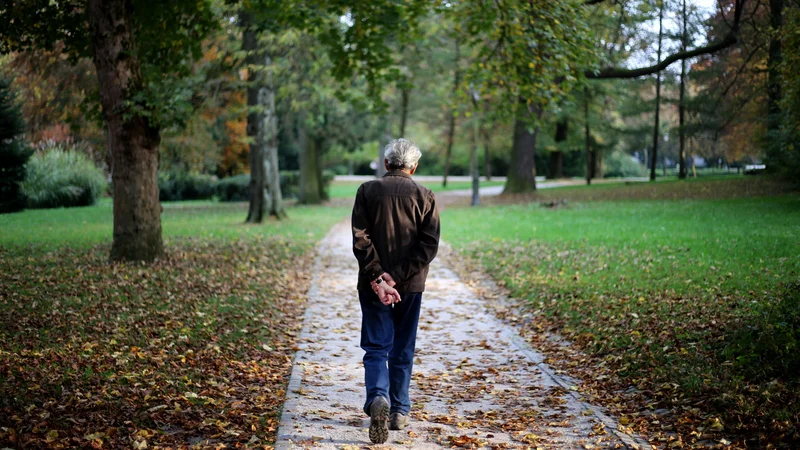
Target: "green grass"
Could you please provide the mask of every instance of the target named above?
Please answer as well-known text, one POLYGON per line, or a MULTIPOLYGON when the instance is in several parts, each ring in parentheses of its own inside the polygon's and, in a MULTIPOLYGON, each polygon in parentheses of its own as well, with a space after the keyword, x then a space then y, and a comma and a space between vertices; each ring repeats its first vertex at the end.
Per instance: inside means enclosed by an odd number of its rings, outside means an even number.
MULTIPOLYGON (((333 181, 330 186, 329 191, 329 195, 331 199, 346 198, 354 198, 357 191, 362 182, 342 181, 333 181)), ((421 182, 419 183, 427 187, 436 193, 464 189, 471 189, 472 185, 471 182, 449 182, 447 187, 442 187, 442 182, 421 182)), ((487 181, 481 180, 480 186, 483 187, 503 185, 503 182, 493 181, 487 181)))
MULTIPOLYGON (((268 219, 261 225, 244 224, 247 213, 247 203, 221 203, 210 201, 163 202, 162 227, 165 240, 181 237, 216 238, 230 239, 280 235, 295 240, 316 241, 323 237, 334 223, 347 217, 349 210, 344 207, 293 207, 288 210, 288 219, 281 221, 268 219)), ((66 246, 83 247, 110 242, 113 229, 113 213, 110 199, 105 199, 97 205, 88 207, 35 210, 29 210, 14 214, 0 215, 0 246, 12 247, 27 246, 48 248, 66 246)))
MULTIPOLYGON (((591 364, 579 363, 590 383, 606 370, 613 388, 624 390, 633 385, 649 395, 639 403, 682 410, 682 406, 699 405, 706 418, 714 414, 725 417, 728 432, 752 435, 768 426, 771 420, 797 421, 800 416, 797 391, 800 386, 800 305, 797 289, 800 278, 800 198, 797 194, 783 197, 715 200, 569 202, 566 207, 548 208, 535 203, 475 208, 449 208, 442 213, 443 239, 477 263, 521 300, 524 311, 533 316, 529 326, 539 330, 553 328, 596 358, 591 364), (676 383, 677 391, 662 392, 663 383, 676 383)), ((787 426, 785 430, 768 432, 769 439, 790 440, 797 427, 787 426)), ((623 406, 614 406, 617 411, 632 412, 623 406)))

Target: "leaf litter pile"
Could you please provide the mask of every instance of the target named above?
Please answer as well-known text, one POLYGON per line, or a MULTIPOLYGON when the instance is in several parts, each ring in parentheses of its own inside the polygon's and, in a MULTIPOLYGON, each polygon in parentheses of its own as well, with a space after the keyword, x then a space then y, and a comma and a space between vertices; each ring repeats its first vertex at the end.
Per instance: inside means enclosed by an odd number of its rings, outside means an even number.
POLYGON ((170 241, 167 257, 151 265, 107 263, 107 248, 99 245, 88 252, 64 249, 32 256, 21 250, 0 250, 0 447, 27 448, 265 448, 274 442, 301 314, 309 281, 308 275, 294 269, 310 266, 310 245, 279 238, 214 241, 183 238, 170 241))
MULTIPOLYGON (((686 280, 676 279, 673 256, 677 250, 665 246, 649 251, 574 243, 494 240, 463 245, 459 253, 467 259, 451 255, 446 258, 464 279, 477 280, 471 285, 494 306, 499 317, 518 326, 524 337, 549 358, 544 362, 582 380, 580 389, 590 402, 605 406, 618 417, 621 427, 647 438, 655 448, 800 448, 800 286, 795 269, 789 269, 788 281, 771 290, 764 286, 744 292, 724 287, 729 275, 713 267, 689 289, 680 287, 686 280), (525 300, 508 303, 498 302, 498 286, 512 298, 525 300)), ((772 276, 770 269, 762 269, 763 276, 772 276)), ((747 282, 755 283, 756 274, 747 282)))

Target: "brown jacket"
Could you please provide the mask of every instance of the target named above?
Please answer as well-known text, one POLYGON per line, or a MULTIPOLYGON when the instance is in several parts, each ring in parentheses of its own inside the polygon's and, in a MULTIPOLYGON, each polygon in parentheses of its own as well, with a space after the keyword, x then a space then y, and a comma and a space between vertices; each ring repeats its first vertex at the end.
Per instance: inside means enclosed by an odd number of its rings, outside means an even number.
POLYGON ((388 272, 397 283, 396 289, 400 292, 423 292, 429 265, 437 253, 440 234, 440 224, 434 196, 431 190, 414 182, 409 174, 396 170, 387 173, 380 179, 364 183, 358 188, 352 214, 353 250, 359 264, 358 290, 371 290, 370 283, 384 272, 388 272))

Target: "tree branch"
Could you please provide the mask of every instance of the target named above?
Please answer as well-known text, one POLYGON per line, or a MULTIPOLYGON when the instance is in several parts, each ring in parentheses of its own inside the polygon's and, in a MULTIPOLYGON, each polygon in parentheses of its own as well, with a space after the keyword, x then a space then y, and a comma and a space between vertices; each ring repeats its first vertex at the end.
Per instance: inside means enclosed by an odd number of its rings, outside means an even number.
POLYGON ((738 42, 738 34, 741 18, 743 6, 746 0, 735 0, 734 21, 728 34, 721 40, 715 43, 685 51, 680 51, 670 55, 656 64, 650 66, 633 69, 618 68, 612 67, 602 69, 598 72, 588 71, 584 74, 587 78, 594 79, 631 78, 635 78, 660 72, 676 61, 714 53, 734 45, 738 42))

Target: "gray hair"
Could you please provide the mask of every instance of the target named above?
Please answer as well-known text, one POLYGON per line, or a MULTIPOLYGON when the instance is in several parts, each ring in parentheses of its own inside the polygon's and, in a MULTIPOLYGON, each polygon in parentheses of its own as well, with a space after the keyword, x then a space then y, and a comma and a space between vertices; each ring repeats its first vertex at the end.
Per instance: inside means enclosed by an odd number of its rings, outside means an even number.
POLYGON ((422 154, 419 148, 412 142, 402 138, 391 141, 385 148, 385 158, 388 162, 389 167, 393 169, 409 169, 413 167, 417 164, 422 154))

